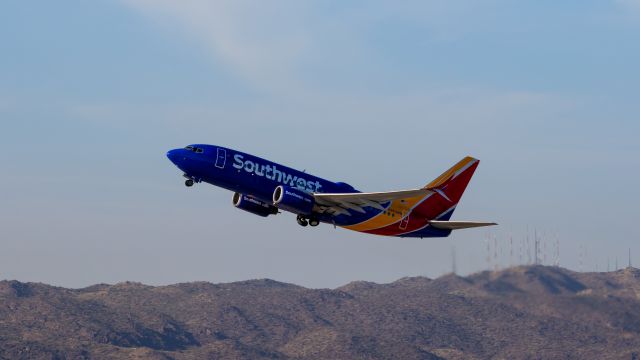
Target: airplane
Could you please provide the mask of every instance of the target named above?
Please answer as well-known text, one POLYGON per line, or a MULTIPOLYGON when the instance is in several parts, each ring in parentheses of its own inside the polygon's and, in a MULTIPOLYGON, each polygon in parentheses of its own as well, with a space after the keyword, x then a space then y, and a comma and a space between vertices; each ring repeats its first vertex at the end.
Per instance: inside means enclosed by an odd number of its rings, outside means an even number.
POLYGON ((166 153, 169 160, 184 173, 187 188, 202 181, 234 192, 232 202, 235 207, 253 214, 265 217, 277 214, 282 210, 296 214, 298 225, 316 227, 322 222, 355 231, 378 235, 404 237, 447 237, 453 230, 496 225, 492 222, 462 221, 450 221, 451 217, 479 163, 477 159, 467 156, 424 187, 406 190, 385 192, 360 192, 347 183, 330 181, 245 153, 220 146, 201 144, 194 144, 171 150, 166 153))

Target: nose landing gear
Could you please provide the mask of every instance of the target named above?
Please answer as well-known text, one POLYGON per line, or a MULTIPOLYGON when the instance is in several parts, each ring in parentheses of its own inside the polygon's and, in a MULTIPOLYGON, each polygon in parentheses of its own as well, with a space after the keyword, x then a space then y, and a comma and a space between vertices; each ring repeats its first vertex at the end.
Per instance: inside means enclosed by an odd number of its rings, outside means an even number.
POLYGON ((191 187, 196 183, 202 182, 201 181, 201 179, 193 176, 187 175, 186 173, 182 176, 187 179, 185 181, 185 186, 187 187, 191 187))
POLYGON ((318 226, 320 222, 319 221, 316 217, 312 217, 308 219, 302 215, 298 215, 296 219, 298 224, 304 227, 308 226, 308 225, 312 227, 318 226))

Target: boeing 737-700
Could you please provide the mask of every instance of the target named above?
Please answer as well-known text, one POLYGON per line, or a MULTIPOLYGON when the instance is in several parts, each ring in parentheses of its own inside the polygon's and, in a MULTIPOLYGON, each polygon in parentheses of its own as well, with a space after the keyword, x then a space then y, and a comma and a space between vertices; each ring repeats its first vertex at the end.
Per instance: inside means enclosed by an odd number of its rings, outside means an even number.
POLYGON ((491 222, 461 221, 450 221, 451 217, 479 163, 477 159, 467 156, 424 187, 406 190, 385 192, 360 192, 347 183, 330 181, 254 156, 224 147, 201 144, 195 144, 178 149, 170 150, 166 155, 184 174, 186 187, 190 187, 197 183, 205 182, 234 192, 232 201, 234 206, 253 214, 265 217, 277 214, 282 210, 297 214, 297 223, 303 226, 317 226, 322 222, 361 232, 380 235, 407 237, 447 237, 453 230, 492 225, 497 225, 491 222))

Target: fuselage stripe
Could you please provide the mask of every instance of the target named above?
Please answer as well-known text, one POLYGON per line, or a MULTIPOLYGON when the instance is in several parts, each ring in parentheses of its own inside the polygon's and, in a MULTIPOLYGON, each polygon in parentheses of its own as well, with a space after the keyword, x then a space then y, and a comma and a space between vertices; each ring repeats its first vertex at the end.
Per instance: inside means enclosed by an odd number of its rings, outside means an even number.
MULTIPOLYGON (((369 231, 379 229, 399 223, 405 216, 410 216, 412 211, 431 197, 432 193, 425 196, 406 199, 404 201, 398 200, 392 201, 388 209, 399 210, 402 215, 398 218, 388 216, 383 211, 374 216, 359 223, 351 225, 342 226, 347 229, 357 231, 369 231)), ((434 187, 444 183, 448 180, 452 180, 471 166, 478 160, 470 157, 466 157, 425 187, 434 187)))

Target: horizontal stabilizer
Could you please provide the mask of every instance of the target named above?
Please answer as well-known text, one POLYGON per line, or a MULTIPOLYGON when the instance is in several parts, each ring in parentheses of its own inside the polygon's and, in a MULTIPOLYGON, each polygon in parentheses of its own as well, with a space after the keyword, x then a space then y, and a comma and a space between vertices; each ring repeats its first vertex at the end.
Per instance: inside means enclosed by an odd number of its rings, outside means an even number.
POLYGON ((452 230, 457 230, 461 229, 479 227, 497 225, 497 223, 491 222, 486 222, 464 221, 441 221, 433 220, 429 222, 431 226, 439 229, 452 230))

